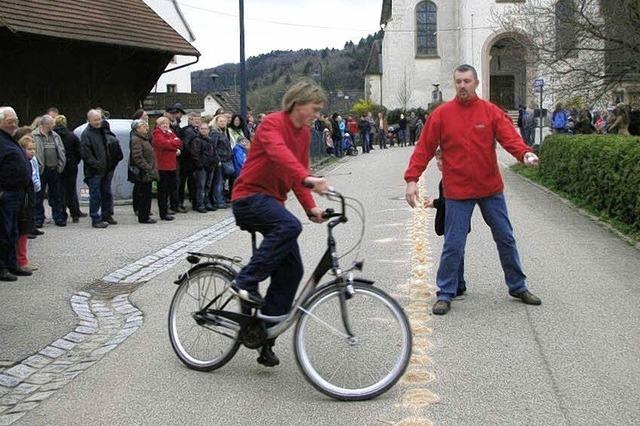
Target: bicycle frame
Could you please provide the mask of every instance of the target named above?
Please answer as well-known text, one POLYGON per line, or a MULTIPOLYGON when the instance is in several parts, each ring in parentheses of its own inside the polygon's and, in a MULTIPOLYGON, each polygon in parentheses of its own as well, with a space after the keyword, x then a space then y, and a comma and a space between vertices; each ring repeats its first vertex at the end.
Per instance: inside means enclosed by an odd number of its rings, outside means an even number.
MULTIPOLYGON (((243 316, 248 320, 252 318, 257 318, 267 322, 273 322, 277 324, 267 329, 267 338, 270 339, 278 336, 283 333, 297 321, 303 311, 303 306, 316 290, 321 279, 327 272, 332 271, 337 278, 325 285, 347 286, 354 279, 350 273, 345 285, 344 273, 340 268, 338 256, 336 250, 336 243, 333 233, 333 229, 340 224, 348 221, 345 212, 345 199, 341 194, 332 191, 327 195, 339 198, 341 203, 341 212, 337 213, 330 212, 326 217, 333 218, 327 225, 328 231, 327 248, 308 281, 306 282, 300 295, 296 298, 290 311, 285 315, 277 317, 271 317, 262 315, 258 312, 255 317, 226 311, 209 310, 209 306, 214 303, 217 297, 199 312, 219 315, 235 321, 243 316)), ((352 337, 348 319, 346 315, 345 302, 351 295, 343 293, 340 297, 341 313, 345 329, 349 337, 352 337)), ((252 242, 255 249, 255 234, 252 234, 252 242)), ((358 263, 353 269, 361 269, 362 264, 358 263)), ((363 280, 372 284, 374 282, 363 280)))

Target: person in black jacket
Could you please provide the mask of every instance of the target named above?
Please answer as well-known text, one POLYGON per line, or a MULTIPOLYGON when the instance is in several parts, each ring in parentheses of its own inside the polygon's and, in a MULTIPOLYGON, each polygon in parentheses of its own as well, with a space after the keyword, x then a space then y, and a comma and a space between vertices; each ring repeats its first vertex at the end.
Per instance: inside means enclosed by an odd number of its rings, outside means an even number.
POLYGON ((201 119, 196 112, 192 112, 187 115, 188 119, 188 125, 184 127, 180 128, 178 135, 182 142, 182 154, 178 157, 179 167, 178 197, 179 209, 186 210, 184 205, 185 195, 185 184, 186 184, 192 209, 196 209, 197 203, 195 195, 197 191, 193 174, 195 169, 191 155, 190 143, 199 133, 198 129, 201 123, 201 119))
POLYGON ((25 152, 13 138, 18 126, 18 118, 14 109, 10 107, 0 107, 0 281, 17 281, 16 275, 26 275, 18 269, 16 254, 16 244, 18 240, 17 216, 25 199, 25 190, 28 186, 31 179, 29 163, 25 152))
POLYGON ((223 115, 215 116, 210 125, 211 130, 209 135, 214 145, 218 160, 217 164, 213 171, 213 176, 210 196, 212 200, 213 207, 219 209, 228 208, 229 206, 225 201, 223 190, 224 188, 224 180, 230 179, 230 191, 232 187, 232 177, 235 171, 233 164, 233 154, 230 142, 226 134, 227 118, 223 115))
POLYGON ((88 124, 81 136, 81 156, 84 163, 84 169, 85 181, 89 187, 90 195, 90 213, 93 228, 105 228, 110 224, 118 224, 113 218, 113 199, 111 189, 111 183, 114 167, 106 136, 114 135, 104 127, 101 112, 93 108, 87 114, 88 124))
MULTIPOLYGON (((443 193, 442 179, 439 183, 439 198, 435 199, 427 199, 425 203, 425 207, 436 208, 435 231, 438 236, 443 236, 445 232, 445 216, 446 200, 443 193)), ((464 278, 464 254, 461 258, 458 277, 458 284, 456 296, 462 296, 466 291, 466 282, 464 278)), ((440 148, 437 148, 436 153, 436 163, 440 171, 442 171, 442 167, 441 152, 440 148)), ((469 223, 469 233, 471 229, 469 223)))
POLYGON ((88 215, 80 210, 79 202, 77 192, 77 181, 78 165, 81 159, 80 144, 79 138, 71 131, 67 127, 67 118, 63 115, 58 115, 55 119, 55 126, 53 130, 61 137, 64 146, 66 157, 65 167, 61 175, 62 179, 63 198, 65 210, 65 220, 67 216, 66 209, 68 209, 74 223, 78 222, 80 217, 85 217, 88 215))
POLYGON ((198 129, 198 133, 195 137, 191 139, 189 146, 193 164, 193 178, 195 186, 194 194, 195 200, 193 205, 195 210, 201 213, 205 213, 209 210, 214 210, 213 206, 208 200, 207 191, 209 179, 212 177, 212 171, 214 166, 217 161, 217 156, 213 142, 209 136, 209 129, 207 123, 201 123, 198 129))

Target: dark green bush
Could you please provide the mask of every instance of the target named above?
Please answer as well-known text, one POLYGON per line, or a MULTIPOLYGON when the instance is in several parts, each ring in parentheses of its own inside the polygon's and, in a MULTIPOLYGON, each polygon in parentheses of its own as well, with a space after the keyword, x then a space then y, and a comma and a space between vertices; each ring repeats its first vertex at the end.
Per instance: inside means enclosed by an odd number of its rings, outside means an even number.
POLYGON ((539 175, 544 183, 583 201, 592 208, 612 218, 630 226, 634 232, 640 232, 640 138, 611 135, 553 135, 546 138, 540 152, 540 162, 539 175))

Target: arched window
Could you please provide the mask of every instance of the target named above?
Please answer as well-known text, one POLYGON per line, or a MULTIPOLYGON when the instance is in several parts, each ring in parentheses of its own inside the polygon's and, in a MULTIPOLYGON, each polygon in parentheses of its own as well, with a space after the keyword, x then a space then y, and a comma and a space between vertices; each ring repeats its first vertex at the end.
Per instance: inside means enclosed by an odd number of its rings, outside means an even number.
POLYGON ((416 10, 416 55, 421 56, 429 55, 429 56, 438 54, 437 47, 437 7, 432 1, 423 1, 417 5, 416 10))

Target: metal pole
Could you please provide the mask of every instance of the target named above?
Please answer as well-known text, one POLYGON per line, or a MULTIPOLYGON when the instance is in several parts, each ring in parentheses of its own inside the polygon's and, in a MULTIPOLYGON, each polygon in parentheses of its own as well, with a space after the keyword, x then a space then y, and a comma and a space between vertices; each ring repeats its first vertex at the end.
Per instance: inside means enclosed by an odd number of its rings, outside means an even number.
POLYGON ((244 0, 239 0, 239 9, 240 31, 240 110, 241 108, 240 114, 246 121, 247 113, 246 90, 245 56, 245 50, 244 27, 244 0))
POLYGON ((540 118, 539 116, 540 122, 539 128, 540 130, 540 135, 539 139, 540 143, 540 147, 541 147, 543 140, 543 135, 542 137, 543 131, 543 104, 542 106, 543 98, 543 87, 544 86, 540 87, 540 118))

